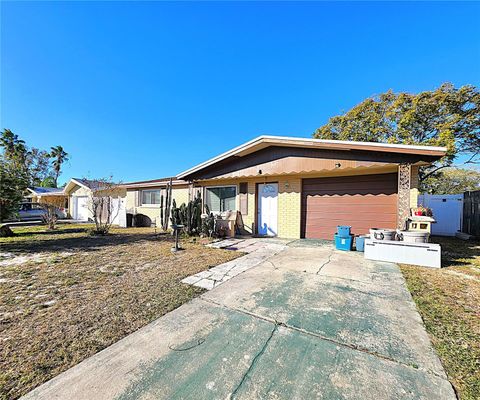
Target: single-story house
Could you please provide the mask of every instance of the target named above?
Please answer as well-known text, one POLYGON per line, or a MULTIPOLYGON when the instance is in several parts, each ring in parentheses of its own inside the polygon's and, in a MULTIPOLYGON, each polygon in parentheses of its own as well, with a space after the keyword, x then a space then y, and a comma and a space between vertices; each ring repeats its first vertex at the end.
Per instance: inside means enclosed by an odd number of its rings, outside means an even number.
MULTIPOLYGON (((241 213, 245 229, 250 233, 288 238, 307 238, 332 239, 338 225, 350 225, 355 234, 367 233, 370 227, 403 228, 411 208, 417 205, 419 167, 431 163, 445 155, 447 148, 439 147, 329 140, 289 137, 261 136, 178 174, 174 181, 173 196, 178 203, 187 201, 200 192, 204 203, 212 212, 237 211, 241 213)), ((141 210, 146 213, 151 207, 155 218, 159 213, 159 197, 167 180, 158 180, 127 184, 127 209, 141 210)))
POLYGON ((64 193, 63 188, 37 187, 29 187, 27 189, 28 195, 25 196, 25 199, 30 202, 35 203, 51 204, 63 209, 68 210, 68 196, 64 193))
POLYGON ((112 223, 124 226, 126 195, 126 190, 120 185, 106 188, 102 181, 76 178, 71 178, 64 188, 64 192, 68 197, 68 203, 71 217, 76 220, 83 221, 93 221, 92 200, 95 197, 109 195, 113 204, 112 223))
POLYGON ((179 207, 183 203, 187 203, 192 197, 190 191, 190 186, 189 182, 176 179, 176 177, 169 177, 152 180, 140 181, 126 183, 122 185, 126 190, 126 213, 137 216, 137 223, 139 223, 138 215, 144 217, 140 224, 148 226, 152 224, 160 225, 160 219, 161 195, 166 202, 166 189, 168 184, 172 182, 172 198, 179 207))

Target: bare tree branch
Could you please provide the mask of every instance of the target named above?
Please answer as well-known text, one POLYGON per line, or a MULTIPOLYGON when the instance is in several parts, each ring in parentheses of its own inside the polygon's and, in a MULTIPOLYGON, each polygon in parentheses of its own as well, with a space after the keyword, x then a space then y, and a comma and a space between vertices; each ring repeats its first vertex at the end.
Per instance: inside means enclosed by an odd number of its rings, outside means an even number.
POLYGON ((435 173, 436 172, 444 168, 450 167, 447 165, 443 165, 434 169, 425 175, 421 177, 420 176, 420 181, 422 181, 424 180, 435 173))
POLYGON ((118 193, 115 192, 118 185, 112 182, 111 178, 103 178, 101 179, 95 180, 95 190, 93 190, 88 202, 88 210, 92 213, 95 225, 94 233, 104 235, 108 233, 115 219, 119 215, 120 206, 115 209, 113 202, 113 198, 119 197, 118 193))

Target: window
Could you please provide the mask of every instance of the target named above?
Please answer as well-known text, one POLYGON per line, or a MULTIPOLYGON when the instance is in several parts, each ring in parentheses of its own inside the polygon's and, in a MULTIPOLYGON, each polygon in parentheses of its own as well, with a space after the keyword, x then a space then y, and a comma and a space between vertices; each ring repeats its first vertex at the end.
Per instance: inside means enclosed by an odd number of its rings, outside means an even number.
POLYGON ((227 186, 225 187, 214 187, 206 188, 205 203, 208 207, 211 212, 221 212, 236 209, 235 199, 236 199, 236 186, 227 186))
POLYGON ((153 205, 160 204, 160 190, 143 190, 142 193, 142 204, 145 205, 153 205))

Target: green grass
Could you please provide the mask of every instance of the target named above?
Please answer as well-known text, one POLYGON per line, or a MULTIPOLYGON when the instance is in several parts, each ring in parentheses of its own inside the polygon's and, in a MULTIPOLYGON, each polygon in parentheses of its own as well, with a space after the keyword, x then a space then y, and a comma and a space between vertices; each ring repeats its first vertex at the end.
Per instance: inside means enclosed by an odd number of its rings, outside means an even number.
POLYGON ((432 238, 433 242, 440 243, 442 247, 442 263, 444 268, 439 270, 407 265, 400 265, 409 289, 426 326, 427 331, 447 373, 461 400, 476 400, 480 398, 480 242, 467 242, 452 238, 432 238))

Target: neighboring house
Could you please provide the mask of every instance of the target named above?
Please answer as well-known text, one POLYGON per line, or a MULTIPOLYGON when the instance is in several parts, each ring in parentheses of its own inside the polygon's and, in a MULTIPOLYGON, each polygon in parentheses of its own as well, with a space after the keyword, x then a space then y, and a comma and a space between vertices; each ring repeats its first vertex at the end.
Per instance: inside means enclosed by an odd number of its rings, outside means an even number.
POLYGON ((112 201, 114 210, 112 214, 113 222, 111 223, 125 226, 125 202, 126 190, 120 185, 106 189, 101 181, 75 178, 71 178, 65 187, 64 191, 68 198, 70 215, 73 219, 81 221, 93 221, 93 214, 91 205, 93 197, 110 195, 112 201))
POLYGON ((28 193, 29 193, 26 197, 27 201, 34 203, 52 204, 60 208, 67 210, 68 208, 68 196, 64 192, 63 188, 36 187, 27 188, 28 193))
POLYGON ((166 201, 166 189, 168 184, 172 179, 172 201, 174 199, 178 207, 183 203, 187 203, 192 196, 190 192, 190 187, 189 182, 178 180, 174 177, 170 177, 151 180, 126 183, 122 185, 126 190, 126 203, 127 213, 137 216, 139 215, 144 217, 142 224, 145 225, 156 224, 160 227, 160 217, 161 195, 166 201))
MULTIPOLYGON (((445 155, 446 149, 442 147, 419 146, 312 139, 289 137, 261 136, 179 174, 174 182, 174 192, 178 189, 177 204, 185 202, 200 191, 204 202, 213 212, 237 211, 241 213, 245 229, 252 234, 256 234, 289 238, 309 238, 332 239, 338 225, 351 225, 355 234, 367 233, 370 227, 403 228, 411 207, 416 206, 418 193, 418 170, 420 165, 427 165, 445 155)), ((162 190, 165 180, 132 183, 127 188, 127 209, 145 212, 151 208, 149 190, 162 190)), ((151 215, 159 215, 158 204, 155 196, 155 208, 151 215)))

